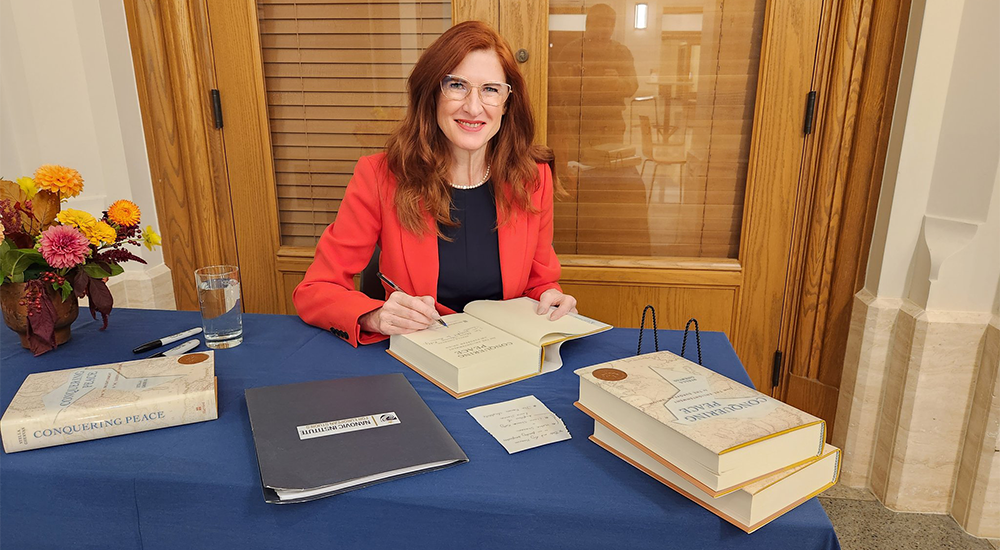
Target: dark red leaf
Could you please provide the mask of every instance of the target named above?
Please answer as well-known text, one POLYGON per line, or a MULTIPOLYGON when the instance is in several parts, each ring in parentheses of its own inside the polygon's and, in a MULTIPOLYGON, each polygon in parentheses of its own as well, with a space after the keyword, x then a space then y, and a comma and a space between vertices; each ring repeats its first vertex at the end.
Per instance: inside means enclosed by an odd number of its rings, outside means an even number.
POLYGON ((108 317, 112 310, 113 304, 113 297, 105 282, 101 280, 87 277, 90 279, 88 292, 89 296, 89 304, 92 317, 96 320, 96 312, 100 312, 102 316, 103 325, 100 330, 106 329, 108 324, 108 317))
MULTIPOLYGON (((39 303, 41 307, 28 316, 27 323, 27 334, 31 351, 36 357, 56 347, 54 326, 56 315, 54 306, 44 293, 44 289, 40 289, 43 295, 39 303)), ((27 284, 36 283, 42 287, 41 281, 33 280, 27 284)))
POLYGON ((67 274, 66 278, 69 280, 74 292, 79 299, 87 295, 91 279, 82 268, 76 267, 67 274))
POLYGON ((26 249, 34 247, 34 238, 26 233, 19 231, 7 231, 5 234, 5 238, 10 239, 14 244, 16 248, 26 249))

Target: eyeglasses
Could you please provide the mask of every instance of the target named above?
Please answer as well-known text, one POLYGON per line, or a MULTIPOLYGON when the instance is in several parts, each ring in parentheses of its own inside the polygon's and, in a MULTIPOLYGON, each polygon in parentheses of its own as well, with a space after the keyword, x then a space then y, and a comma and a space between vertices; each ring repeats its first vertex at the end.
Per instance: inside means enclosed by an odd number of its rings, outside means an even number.
POLYGON ((499 82, 487 82, 480 85, 473 85, 464 77, 448 74, 441 80, 441 90, 446 98, 459 101, 465 99, 473 88, 478 88, 480 100, 484 104, 494 106, 502 106, 512 92, 510 84, 499 82))

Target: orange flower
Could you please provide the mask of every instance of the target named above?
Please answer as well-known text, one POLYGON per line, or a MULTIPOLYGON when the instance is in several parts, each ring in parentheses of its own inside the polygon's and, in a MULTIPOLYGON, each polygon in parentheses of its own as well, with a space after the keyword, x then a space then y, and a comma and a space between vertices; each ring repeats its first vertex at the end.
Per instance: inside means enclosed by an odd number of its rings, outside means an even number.
POLYGON ((122 199, 112 203, 107 212, 109 219, 114 223, 122 227, 129 226, 133 226, 139 224, 141 212, 137 205, 131 201, 122 199))
POLYGON ((77 170, 57 165, 42 165, 35 171, 34 178, 35 183, 38 188, 48 190, 58 194, 61 199, 73 197, 79 195, 83 188, 83 178, 77 170))

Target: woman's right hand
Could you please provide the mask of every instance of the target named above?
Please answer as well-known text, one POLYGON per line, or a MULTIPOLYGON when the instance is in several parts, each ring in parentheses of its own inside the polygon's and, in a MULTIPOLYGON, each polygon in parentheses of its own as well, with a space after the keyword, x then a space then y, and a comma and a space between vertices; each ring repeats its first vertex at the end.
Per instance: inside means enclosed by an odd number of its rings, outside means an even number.
POLYGON ((433 323, 440 317, 435 308, 433 298, 429 296, 414 297, 402 292, 396 291, 389 296, 382 307, 365 314, 359 320, 362 330, 386 335, 411 333, 428 328, 433 323))

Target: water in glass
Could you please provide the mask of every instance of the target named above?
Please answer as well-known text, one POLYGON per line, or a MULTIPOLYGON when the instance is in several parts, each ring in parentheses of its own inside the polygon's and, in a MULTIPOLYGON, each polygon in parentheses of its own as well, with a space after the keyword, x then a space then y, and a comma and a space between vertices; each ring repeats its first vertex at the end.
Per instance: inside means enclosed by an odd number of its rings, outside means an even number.
POLYGON ((233 273, 222 273, 212 276, 202 273, 198 273, 198 293, 203 323, 205 342, 208 347, 216 349, 229 348, 241 344, 243 337, 241 299, 238 272, 233 273))

